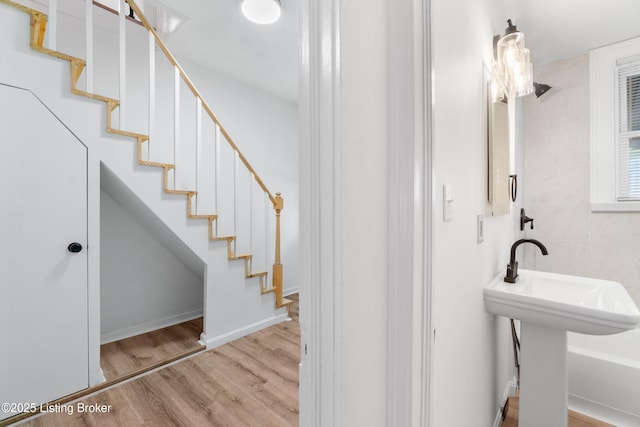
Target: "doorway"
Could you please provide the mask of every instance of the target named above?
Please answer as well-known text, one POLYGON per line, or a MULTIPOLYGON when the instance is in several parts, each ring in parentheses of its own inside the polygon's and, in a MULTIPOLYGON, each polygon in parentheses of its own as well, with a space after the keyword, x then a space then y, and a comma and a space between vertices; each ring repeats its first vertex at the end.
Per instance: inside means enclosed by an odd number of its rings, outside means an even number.
POLYGON ((300 87, 301 146, 300 150, 301 224, 301 281, 300 304, 302 344, 300 379, 300 425, 343 424, 345 420, 376 424, 401 425, 429 424, 431 328, 431 285, 430 280, 432 195, 430 21, 430 1, 369 2, 357 1, 348 4, 334 0, 325 2, 300 1, 301 48, 300 87), (366 393, 362 393, 361 383, 368 383, 366 393))

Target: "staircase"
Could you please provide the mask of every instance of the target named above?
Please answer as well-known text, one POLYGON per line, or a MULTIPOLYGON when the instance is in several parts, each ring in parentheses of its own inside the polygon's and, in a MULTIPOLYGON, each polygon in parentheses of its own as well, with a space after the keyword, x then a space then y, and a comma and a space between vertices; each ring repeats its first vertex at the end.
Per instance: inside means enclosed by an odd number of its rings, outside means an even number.
MULTIPOLYGON (((187 188, 190 180, 181 178, 182 171, 187 169, 179 147, 180 110, 176 106, 175 139, 173 143, 174 161, 157 160, 151 156, 154 151, 152 127, 156 120, 153 116, 155 95, 152 88, 149 94, 149 116, 146 120, 149 124, 150 133, 146 134, 127 130, 124 109, 125 101, 93 93, 93 76, 87 75, 87 61, 45 46, 48 16, 42 12, 10 0, 0 0, 4 4, 27 14, 30 20, 29 42, 31 50, 70 63, 70 89, 72 94, 103 103, 106 107, 106 132, 116 138, 134 139, 135 143, 135 160, 138 165, 162 171, 162 189, 165 194, 183 196, 186 200, 186 218, 191 221, 206 222, 208 242, 221 242, 226 244, 226 258, 231 262, 242 262, 245 279, 257 279, 260 286, 259 294, 274 294, 274 309, 289 308, 291 301, 283 297, 283 270, 280 253, 280 217, 283 206, 283 199, 280 193, 271 193, 214 115, 211 109, 161 39, 138 6, 131 0, 127 2, 149 35, 150 52, 161 51, 175 73, 175 88, 187 88, 197 105, 195 114, 196 128, 193 132, 196 136, 198 147, 202 143, 205 126, 212 128, 216 145, 214 165, 207 165, 197 154, 194 162, 196 166, 195 181, 198 187, 198 169, 209 168, 209 175, 215 176, 213 187, 205 190, 187 188), (257 257, 249 250, 244 252, 238 236, 244 233, 244 246, 253 249, 256 240, 274 248, 270 282, 266 262, 270 249, 265 250, 259 263, 264 269, 254 269, 257 257), (267 204, 271 204, 273 211, 270 218, 256 220, 253 216, 255 192, 263 192, 267 204), (239 199, 244 197, 251 208, 248 231, 241 228, 243 222, 239 199), (218 225, 225 214, 222 208, 225 204, 224 199, 233 199, 231 212, 227 212, 227 224, 233 223, 233 227, 218 225), (249 196, 238 195, 242 173, 247 174, 249 183, 249 196), (233 159, 228 162, 221 158, 221 145, 226 142, 233 159), (234 163, 233 176, 225 180, 223 169, 226 163, 234 163), (202 211, 210 204, 217 210, 209 213, 202 211), (204 195, 200 201, 201 193, 214 194, 206 201, 204 195), (265 229, 258 231, 254 230, 256 222, 265 229), (120 116, 114 117, 119 110, 120 116)), ((128 25, 133 25, 124 14, 119 14, 121 32, 128 25)), ((119 74, 121 81, 126 78, 126 69, 119 74)), ((91 32, 88 28, 86 36, 89 41, 91 32)), ((157 149, 158 153, 166 153, 166 149, 157 149)), ((94 7, 89 2, 85 2, 88 8, 94 7)))

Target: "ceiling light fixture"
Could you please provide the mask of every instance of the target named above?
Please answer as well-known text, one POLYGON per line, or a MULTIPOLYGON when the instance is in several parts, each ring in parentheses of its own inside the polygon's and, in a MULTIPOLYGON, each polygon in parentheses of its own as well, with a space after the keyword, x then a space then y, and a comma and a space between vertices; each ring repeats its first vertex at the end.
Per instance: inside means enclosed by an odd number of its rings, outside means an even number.
POLYGON ((242 12, 246 18, 255 23, 260 24, 271 24, 275 22, 280 18, 281 12, 281 4, 280 0, 243 0, 241 7, 242 12))
POLYGON ((498 36, 494 37, 494 59, 493 70, 494 78, 503 94, 509 97, 524 96, 534 91, 532 66, 530 59, 529 50, 525 48, 524 41, 524 34, 517 29, 510 19, 507 21, 509 26, 505 31, 505 35, 501 37, 498 36))

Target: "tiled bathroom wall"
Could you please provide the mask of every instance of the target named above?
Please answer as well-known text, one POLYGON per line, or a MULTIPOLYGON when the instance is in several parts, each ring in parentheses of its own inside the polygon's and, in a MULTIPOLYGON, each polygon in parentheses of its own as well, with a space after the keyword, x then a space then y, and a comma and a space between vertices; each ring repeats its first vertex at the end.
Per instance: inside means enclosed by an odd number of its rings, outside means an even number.
POLYGON ((529 95, 524 102, 524 173, 521 180, 523 203, 527 216, 534 218, 534 230, 528 223, 522 235, 542 241, 549 250, 549 256, 543 256, 536 247, 527 244, 523 249, 521 268, 533 268, 537 270, 577 275, 619 281, 625 286, 638 305, 640 305, 640 212, 628 213, 591 213, 589 198, 590 178, 589 55, 585 54, 534 68, 534 81, 552 85, 551 90, 539 98, 529 95))

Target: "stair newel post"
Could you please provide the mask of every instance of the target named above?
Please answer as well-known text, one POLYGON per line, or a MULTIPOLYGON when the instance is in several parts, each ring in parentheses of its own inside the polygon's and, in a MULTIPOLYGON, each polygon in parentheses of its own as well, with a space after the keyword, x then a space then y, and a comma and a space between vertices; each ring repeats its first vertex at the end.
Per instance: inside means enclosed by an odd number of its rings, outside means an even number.
POLYGON ((280 217, 284 202, 280 192, 275 195, 274 208, 276 213, 275 236, 275 261, 273 267, 273 287, 275 291, 276 301, 276 306, 281 308, 282 304, 283 269, 281 262, 281 249, 280 226, 280 217))

